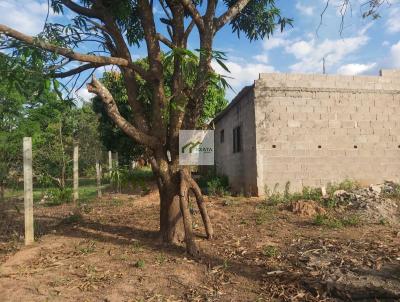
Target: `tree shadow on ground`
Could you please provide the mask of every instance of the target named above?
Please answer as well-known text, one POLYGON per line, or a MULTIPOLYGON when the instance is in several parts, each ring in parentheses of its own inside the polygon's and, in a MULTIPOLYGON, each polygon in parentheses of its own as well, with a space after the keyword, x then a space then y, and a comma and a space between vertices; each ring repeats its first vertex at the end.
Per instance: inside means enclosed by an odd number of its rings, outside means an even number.
MULTIPOLYGON (((64 227, 61 235, 86 239, 90 238, 97 241, 127 246, 132 244, 132 240, 138 240, 144 245, 152 249, 162 250, 163 252, 175 257, 181 257, 185 252, 184 246, 172 245, 165 246, 159 243, 158 238, 158 232, 134 227, 104 224, 87 220, 83 220, 78 223, 76 228, 64 227)), ((358 286, 354 284, 346 284, 339 282, 331 281, 327 282, 318 277, 314 277, 306 272, 295 272, 287 271, 278 277, 286 280, 282 281, 295 284, 316 296, 323 294, 340 299, 344 301, 369 301, 377 299, 381 301, 397 301, 400 297, 400 293, 396 293, 381 287, 377 287, 370 285, 366 285, 358 286)), ((230 260, 228 266, 224 269, 231 273, 254 281, 261 282, 276 281, 274 275, 268 276, 268 271, 265 266, 249 264, 242 261, 234 261, 230 260)), ((203 250, 198 258, 194 259, 199 263, 211 267, 224 264, 224 260, 203 250)), ((365 270, 364 272, 360 271, 360 279, 375 272, 365 270)), ((395 274, 390 275, 382 272, 387 279, 394 275, 393 280, 395 280, 395 274)))
MULTIPOLYGON (((182 257, 185 253, 185 247, 176 245, 163 246, 158 240, 158 232, 152 229, 113 224, 106 224, 81 218, 74 222, 59 216, 45 215, 35 215, 35 222, 38 235, 46 235, 57 229, 57 234, 69 237, 88 239, 123 246, 132 245, 133 241, 139 241, 143 245, 155 250, 159 250, 174 257, 182 257)), ((279 282, 283 284, 295 284, 315 296, 325 293, 332 297, 335 297, 344 301, 354 300, 361 301, 370 301, 376 299, 383 301, 396 301, 400 298, 400 294, 383 288, 366 285, 358 286, 354 284, 345 284, 333 281, 327 282, 318 277, 312 276, 306 270, 294 272, 288 271, 278 276, 273 275, 269 276, 266 266, 251 264, 241 261, 229 260, 229 265, 224 269, 228 272, 257 282, 261 285, 267 282, 279 282)), ((9 240, 15 233, 23 235, 23 215, 17 211, 0 211, 0 242, 9 240)), ((398 267, 392 267, 391 272, 378 272, 374 270, 365 270, 359 269, 357 273, 362 278, 375 274, 384 276, 388 282, 398 281, 398 267)), ((209 267, 222 266, 225 260, 204 250, 196 261, 209 267)), ((204 240, 203 234, 196 234, 200 237, 204 240)), ((8 208, 14 205, 10 204, 8 208)))

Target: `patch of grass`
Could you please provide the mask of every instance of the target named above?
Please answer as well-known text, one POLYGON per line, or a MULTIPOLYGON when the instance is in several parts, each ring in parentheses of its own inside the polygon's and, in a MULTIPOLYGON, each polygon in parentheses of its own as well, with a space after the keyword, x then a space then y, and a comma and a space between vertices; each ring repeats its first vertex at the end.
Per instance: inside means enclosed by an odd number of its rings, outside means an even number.
POLYGON ((82 203, 88 202, 92 200, 96 199, 97 195, 97 186, 87 186, 85 187, 80 187, 79 190, 79 202, 84 202, 82 203))
POLYGON ((279 256, 280 252, 278 248, 274 246, 268 245, 263 248, 262 253, 263 255, 269 258, 274 258, 278 256, 279 256))
POLYGON ((142 243, 141 245, 140 241, 134 241, 132 245, 131 244, 131 249, 132 253, 136 254, 137 253, 141 252, 143 250, 142 243))
POLYGON ((256 223, 257 225, 261 225, 267 222, 272 220, 276 212, 276 208, 272 206, 261 205, 257 210, 256 217, 256 223))
POLYGON ((328 183, 326 188, 328 196, 333 196, 334 192, 338 190, 343 190, 347 192, 357 189, 361 188, 361 185, 357 182, 353 180, 349 179, 345 179, 345 180, 339 183, 328 183))
MULTIPOLYGON (((328 183, 327 187, 327 191, 328 197, 323 198, 321 188, 303 187, 302 192, 290 192, 290 182, 286 182, 283 192, 279 191, 279 183, 275 184, 274 188, 272 190, 267 186, 265 186, 265 200, 266 204, 273 205, 278 205, 284 203, 292 202, 300 200, 311 200, 319 202, 324 206, 330 208, 336 207, 338 201, 333 195, 335 191, 340 190, 351 191, 360 188, 360 184, 351 180, 347 179, 342 182, 338 183, 328 183)), ((398 193, 400 199, 400 184, 398 193)))
POLYGON ((226 270, 227 269, 230 267, 228 259, 224 259, 223 262, 222 268, 226 270))
POLYGON ((389 221, 387 221, 389 220, 383 217, 381 219, 380 217, 379 223, 380 225, 384 225, 385 226, 390 225, 389 221))
POLYGON ((82 247, 80 247, 78 248, 79 252, 85 255, 92 253, 95 251, 96 245, 94 241, 90 241, 86 246, 82 247))
POLYGON ((383 196, 387 198, 400 200, 400 184, 396 183, 394 183, 390 182, 390 187, 393 188, 389 191, 385 191, 385 190, 382 192, 383 196))
POLYGON ((241 219, 239 223, 241 225, 247 225, 250 223, 245 219, 241 219))
POLYGON ((360 216, 356 215, 351 215, 340 219, 343 225, 346 226, 357 226, 361 224, 361 220, 360 216))
POLYGON ((157 264, 162 265, 167 259, 164 253, 160 253, 156 256, 156 260, 157 264))
POLYGON ((124 202, 123 200, 119 199, 112 199, 111 202, 112 205, 118 207, 118 206, 122 206, 124 202))
POLYGON ((272 191, 265 185, 265 194, 266 198, 265 200, 267 204, 274 205, 278 205, 282 203, 291 202, 301 200, 309 200, 320 201, 322 197, 322 192, 320 188, 303 187, 302 192, 298 192, 290 193, 290 182, 286 182, 283 193, 279 192, 279 183, 275 184, 274 188, 272 191))
POLYGON ((324 214, 324 215, 319 214, 315 216, 314 220, 314 224, 320 226, 324 226, 330 228, 339 228, 351 226, 356 226, 360 225, 361 221, 360 217, 357 215, 352 215, 340 218, 335 218, 327 216, 329 215, 324 214))
POLYGON ((135 267, 140 268, 138 269, 143 269, 145 266, 145 261, 141 259, 140 259, 135 263, 135 267))
POLYGON ((338 220, 334 218, 332 218, 324 214, 324 215, 319 214, 315 216, 314 220, 314 224, 319 226, 323 226, 331 228, 339 228, 343 227, 342 223, 338 220))

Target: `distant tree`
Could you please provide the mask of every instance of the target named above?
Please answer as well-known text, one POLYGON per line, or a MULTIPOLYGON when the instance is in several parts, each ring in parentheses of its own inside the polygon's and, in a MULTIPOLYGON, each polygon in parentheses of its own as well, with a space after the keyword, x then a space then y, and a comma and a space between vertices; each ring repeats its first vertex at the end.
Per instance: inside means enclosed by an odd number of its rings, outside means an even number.
POLYGON ((49 180, 61 188, 64 188, 66 179, 71 174, 72 142, 77 139, 80 143, 81 154, 80 167, 82 171, 94 167, 96 158, 101 152, 103 148, 97 131, 98 125, 97 117, 89 105, 85 105, 81 108, 77 108, 71 99, 63 99, 60 93, 56 91, 57 84, 51 85, 49 78, 37 76, 33 77, 29 71, 35 68, 30 62, 9 60, 4 55, 0 55, 0 114, 0 197, 4 199, 4 193, 7 183, 16 182, 22 175, 22 138, 27 135, 33 138, 34 176, 41 181, 49 180))
POLYGON ((27 117, 21 122, 20 127, 24 128, 24 124, 37 124, 38 130, 33 133, 33 140, 34 170, 35 174, 44 181, 49 179, 61 189, 65 189, 67 178, 72 176, 72 155, 74 142, 78 142, 79 146, 79 163, 80 175, 86 175, 94 171, 96 161, 101 159, 103 148, 98 132, 98 120, 90 105, 85 104, 80 108, 69 102, 59 98, 54 92, 52 95, 47 96, 47 101, 36 108, 30 109, 27 113, 27 117))
POLYGON ((80 108, 76 108, 73 113, 72 118, 75 124, 75 139, 79 142, 80 168, 81 173, 86 176, 94 176, 96 161, 104 161, 105 159, 104 152, 105 154, 105 148, 99 132, 100 125, 98 115, 94 112, 91 103, 86 103, 80 108))
MULTIPOLYGON (((49 85, 49 80, 39 75, 34 77, 30 74, 26 72, 26 68, 34 69, 40 63, 36 62, 36 66, 32 66, 31 62, 23 56, 18 60, 10 58, 0 53, 0 149, 0 199, 3 199, 6 185, 10 182, 16 181, 22 170, 22 154, 21 150, 22 138, 27 135, 34 133, 37 128, 33 123, 29 125, 26 121, 23 127, 22 124, 25 120, 28 110, 36 105, 42 96, 48 91, 49 85)), ((30 51, 31 55, 36 52, 30 51)))

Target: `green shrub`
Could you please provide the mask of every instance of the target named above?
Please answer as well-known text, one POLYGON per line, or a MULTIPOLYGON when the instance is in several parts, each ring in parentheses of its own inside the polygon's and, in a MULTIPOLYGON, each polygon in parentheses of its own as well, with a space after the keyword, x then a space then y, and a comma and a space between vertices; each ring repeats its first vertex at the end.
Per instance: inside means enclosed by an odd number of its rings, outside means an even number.
POLYGON ((382 192, 384 197, 394 199, 399 199, 400 201, 400 184, 396 183, 390 182, 390 190, 388 190, 384 188, 383 192, 382 192))
POLYGON ((319 214, 315 216, 314 220, 314 224, 318 225, 319 226, 325 226, 331 228, 339 228, 343 227, 343 224, 338 220, 334 218, 332 218, 325 214, 319 214))
POLYGON ((141 259, 139 259, 135 264, 136 267, 140 269, 143 269, 145 266, 145 261, 141 259))
POLYGON ((333 196, 334 192, 338 190, 343 190, 348 192, 357 189, 358 189, 362 186, 357 182, 349 179, 345 179, 345 180, 339 183, 328 183, 327 186, 327 193, 329 196, 333 196))
POLYGON ((361 220, 360 216, 356 215, 350 215, 350 216, 342 218, 341 221, 344 226, 356 226, 360 225, 361 221, 361 220))
POLYGON ((74 224, 80 222, 83 218, 81 214, 78 213, 74 213, 76 214, 73 214, 67 217, 62 220, 64 222, 62 223, 69 224, 74 224))
POLYGON ((137 187, 141 188, 144 193, 145 194, 149 193, 150 189, 146 184, 153 179, 153 174, 151 169, 145 167, 141 168, 136 168, 132 170, 125 167, 115 167, 111 172, 109 179, 112 186, 115 191, 121 192, 122 189, 130 187, 132 188, 137 187))
POLYGON ((229 180, 227 176, 223 175, 217 175, 213 172, 209 172, 206 174, 201 176, 201 177, 198 182, 199 185, 203 192, 208 195, 215 196, 220 196, 229 195, 229 180))
POLYGON ((278 192, 279 184, 275 184, 274 188, 272 193, 266 185, 265 188, 266 202, 271 205, 277 205, 281 203, 302 200, 309 200, 320 201, 322 197, 322 192, 320 188, 316 188, 304 187, 301 192, 290 193, 290 181, 285 184, 284 192, 282 193, 278 192))
POLYGON ((348 226, 355 226, 360 225, 361 221, 360 217, 356 215, 352 215, 345 217, 339 218, 339 219, 331 217, 325 214, 321 215, 322 214, 319 214, 315 216, 314 220, 314 224, 321 226, 325 226, 331 228, 340 228, 348 226))
POLYGON ((59 205, 64 203, 68 203, 72 201, 72 189, 66 188, 53 188, 55 189, 50 189, 46 191, 46 195, 47 195, 49 200, 47 204, 52 206, 59 205))
POLYGON ((256 217, 256 221, 255 221, 257 225, 261 225, 268 221, 271 221, 276 213, 276 208, 263 204, 262 204, 258 207, 256 217))

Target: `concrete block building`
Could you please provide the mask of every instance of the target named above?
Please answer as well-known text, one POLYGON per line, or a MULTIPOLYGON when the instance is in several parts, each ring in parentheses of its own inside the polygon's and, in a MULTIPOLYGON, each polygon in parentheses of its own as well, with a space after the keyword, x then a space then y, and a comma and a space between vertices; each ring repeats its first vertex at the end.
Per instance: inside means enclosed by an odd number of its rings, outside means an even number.
POLYGON ((311 74, 281 74, 275 73, 261 74, 252 86, 245 87, 232 101, 227 108, 214 119, 215 133, 215 161, 217 173, 227 175, 232 189, 237 192, 255 195, 263 195, 266 186, 271 189, 278 185, 278 189, 283 190, 286 182, 290 182, 291 191, 299 191, 305 186, 317 187, 324 186, 330 182, 339 182, 345 179, 353 179, 365 184, 379 183, 385 180, 400 181, 400 70, 382 70, 380 76, 351 76, 311 74))

